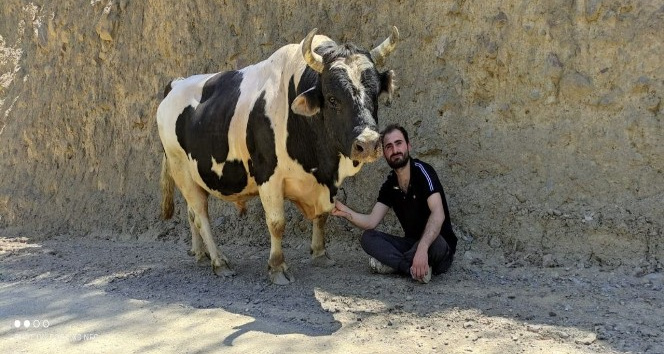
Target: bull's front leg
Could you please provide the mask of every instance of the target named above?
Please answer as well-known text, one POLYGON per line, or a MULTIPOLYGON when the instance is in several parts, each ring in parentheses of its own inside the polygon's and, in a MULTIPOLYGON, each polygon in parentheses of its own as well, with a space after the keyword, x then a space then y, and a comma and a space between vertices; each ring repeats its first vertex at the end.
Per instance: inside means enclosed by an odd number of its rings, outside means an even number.
POLYGON ((311 265, 318 267, 329 267, 335 264, 335 261, 330 258, 327 253, 325 247, 325 226, 328 215, 327 213, 313 219, 311 253, 312 254, 311 265))
POLYGON ((270 188, 266 186, 266 182, 261 190, 261 199, 265 212, 267 225, 270 233, 271 243, 270 254, 268 264, 269 277, 271 282, 278 285, 285 285, 294 281, 294 277, 289 271, 282 250, 282 239, 285 228, 284 206, 284 202, 281 188, 270 188))

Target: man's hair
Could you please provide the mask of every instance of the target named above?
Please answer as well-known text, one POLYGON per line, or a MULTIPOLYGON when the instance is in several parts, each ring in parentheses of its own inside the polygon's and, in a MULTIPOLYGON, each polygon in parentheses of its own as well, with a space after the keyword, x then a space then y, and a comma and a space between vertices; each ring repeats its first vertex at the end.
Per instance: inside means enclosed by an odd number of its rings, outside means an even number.
POLYGON ((403 135, 406 143, 409 144, 409 139, 408 134, 404 127, 398 124, 389 124, 381 133, 381 144, 383 144, 383 142, 385 135, 390 133, 396 130, 399 130, 403 135))

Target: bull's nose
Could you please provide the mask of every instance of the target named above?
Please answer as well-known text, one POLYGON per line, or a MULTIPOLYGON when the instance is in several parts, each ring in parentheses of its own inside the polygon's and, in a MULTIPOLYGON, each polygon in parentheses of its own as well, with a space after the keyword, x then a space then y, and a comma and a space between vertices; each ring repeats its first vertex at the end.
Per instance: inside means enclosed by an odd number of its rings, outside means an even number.
POLYGON ((376 144, 374 143, 363 141, 356 141, 354 147, 355 152, 359 154, 363 154, 374 149, 376 144))
POLYGON ((355 160, 366 161, 372 161, 376 159, 380 153, 379 148, 380 144, 379 143, 380 135, 374 130, 367 128, 365 128, 361 134, 356 138, 352 145, 351 158, 355 160))

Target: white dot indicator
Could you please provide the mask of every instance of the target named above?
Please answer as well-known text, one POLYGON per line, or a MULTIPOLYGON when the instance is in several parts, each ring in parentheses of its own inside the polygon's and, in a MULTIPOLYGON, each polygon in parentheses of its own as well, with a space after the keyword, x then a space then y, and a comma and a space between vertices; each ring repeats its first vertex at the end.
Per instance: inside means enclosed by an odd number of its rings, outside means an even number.
POLYGON ((29 328, 30 326, 30 322, 29 320, 25 320, 23 323, 23 324, 25 328, 29 328))
POLYGON ((16 328, 20 328, 21 326, 21 321, 19 320, 15 320, 14 323, 14 327, 16 328))

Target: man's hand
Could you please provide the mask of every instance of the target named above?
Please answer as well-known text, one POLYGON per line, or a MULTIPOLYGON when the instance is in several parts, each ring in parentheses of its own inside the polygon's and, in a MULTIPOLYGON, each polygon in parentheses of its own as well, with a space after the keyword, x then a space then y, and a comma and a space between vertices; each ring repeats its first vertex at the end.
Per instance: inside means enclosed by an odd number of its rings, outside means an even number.
POLYGON ((429 270, 428 259, 428 250, 422 247, 418 247, 418 248, 414 256, 412 265, 410 270, 412 278, 418 280, 423 279, 426 274, 429 270))
POLYGON ((330 213, 332 215, 345 218, 354 225, 364 230, 375 228, 385 215, 389 208, 385 205, 379 202, 375 204, 371 214, 365 214, 359 213, 353 210, 336 199, 335 204, 330 213))
POLYGON ((345 205, 336 199, 334 208, 330 211, 330 214, 336 216, 345 218, 350 220, 352 218, 350 212, 350 208, 345 205))

